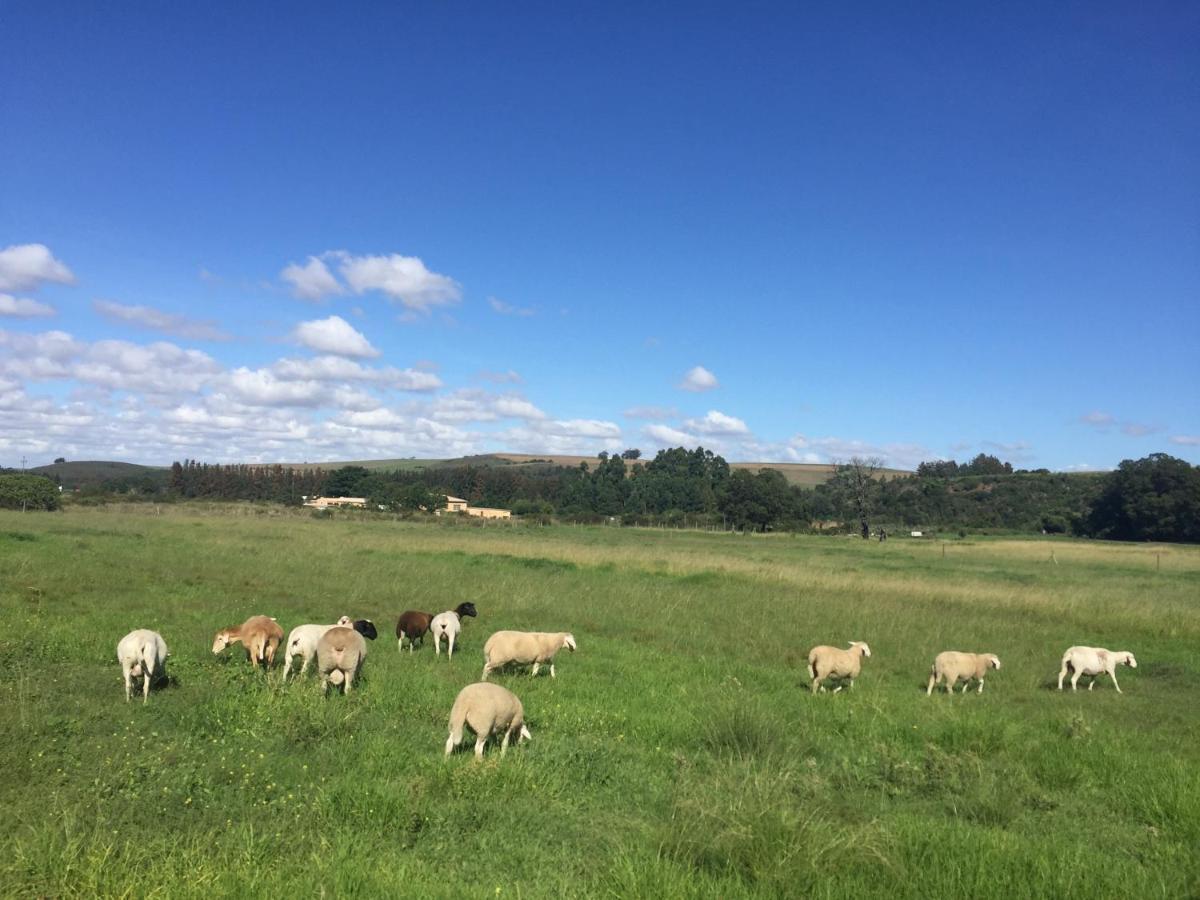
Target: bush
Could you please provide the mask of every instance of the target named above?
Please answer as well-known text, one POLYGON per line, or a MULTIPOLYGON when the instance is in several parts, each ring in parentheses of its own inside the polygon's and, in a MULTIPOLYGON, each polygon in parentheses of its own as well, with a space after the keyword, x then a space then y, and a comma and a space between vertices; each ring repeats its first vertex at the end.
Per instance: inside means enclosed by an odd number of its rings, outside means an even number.
POLYGON ((49 479, 41 476, 22 474, 0 475, 0 508, 56 510, 60 508, 59 488, 49 479))

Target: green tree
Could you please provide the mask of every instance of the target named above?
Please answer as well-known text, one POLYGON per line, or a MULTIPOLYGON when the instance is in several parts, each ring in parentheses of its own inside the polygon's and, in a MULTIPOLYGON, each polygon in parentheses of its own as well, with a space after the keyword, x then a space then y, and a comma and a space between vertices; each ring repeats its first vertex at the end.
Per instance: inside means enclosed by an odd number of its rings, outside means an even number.
POLYGON ((31 510, 57 510, 60 505, 59 491, 54 482, 43 476, 23 474, 0 475, 0 508, 31 510))
POLYGON ((1087 520, 1088 529, 1093 536, 1122 540, 1142 540, 1184 542, 1200 542, 1200 467, 1160 452, 1141 459, 1122 461, 1117 470, 1109 474, 1087 520))

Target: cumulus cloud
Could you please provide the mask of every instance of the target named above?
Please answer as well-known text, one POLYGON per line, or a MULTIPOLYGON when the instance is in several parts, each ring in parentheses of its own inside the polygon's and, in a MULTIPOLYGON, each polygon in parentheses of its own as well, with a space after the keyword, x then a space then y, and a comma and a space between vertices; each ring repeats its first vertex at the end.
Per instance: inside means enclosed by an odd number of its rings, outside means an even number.
POLYGON ((601 450, 616 451, 622 447, 621 430, 617 424, 601 420, 587 419, 546 420, 530 422, 495 435, 504 445, 515 452, 544 453, 562 455, 591 455, 601 450))
POLYGON ((643 432, 647 437, 663 446, 695 446, 700 443, 696 436, 662 424, 652 424, 644 427, 643 432))
POLYGON ((489 297, 488 302, 492 309, 499 314, 522 317, 528 317, 534 315, 535 311, 531 308, 521 308, 504 302, 494 297, 489 297))
POLYGON ((220 368, 215 360, 201 351, 181 348, 166 341, 142 345, 120 340, 107 340, 89 344, 75 340, 70 334, 59 331, 28 335, 0 330, 0 350, 10 351, 0 354, 0 374, 33 381, 71 380, 107 391, 139 391, 152 396, 200 389, 220 368))
POLYGON ((913 470, 920 462, 934 458, 935 454, 923 445, 901 442, 893 442, 880 444, 854 439, 845 439, 837 437, 809 437, 798 433, 782 446, 783 458, 793 462, 829 464, 846 460, 853 457, 882 459, 887 467, 913 470))
POLYGON ((0 291, 11 291, 35 289, 43 282, 74 284, 77 280, 68 267, 54 257, 48 247, 39 243, 19 245, 11 245, 0 251, 0 291))
POLYGON ((402 369, 391 367, 370 368, 352 360, 336 356, 320 356, 307 359, 287 358, 279 360, 270 369, 278 377, 285 380, 302 380, 356 382, 369 382, 385 387, 414 392, 426 392, 435 390, 443 386, 441 379, 433 373, 410 368, 402 369))
POLYGON ((9 294, 0 293, 0 316, 6 316, 22 318, 27 318, 53 316, 56 310, 50 305, 32 299, 15 297, 9 294))
POLYGON ((302 299, 317 301, 328 296, 342 294, 344 289, 321 258, 310 256, 303 266, 293 263, 284 268, 280 274, 280 278, 291 285, 293 295, 302 299))
POLYGON ((482 422, 510 418, 524 419, 530 421, 547 419, 546 414, 526 399, 515 394, 497 395, 478 389, 461 389, 435 401, 430 407, 429 414, 432 419, 442 421, 482 422))
POLYGON ((420 258, 394 254, 383 256, 354 256, 345 251, 331 251, 323 256, 336 260, 342 277, 355 293, 362 294, 368 291, 380 291, 413 312, 427 313, 433 308, 457 303, 461 298, 461 286, 451 278, 429 270, 420 258))
POLYGON ((749 434, 749 429, 744 421, 738 418, 727 415, 715 410, 711 410, 701 419, 689 419, 684 422, 685 426, 694 431, 706 435, 742 435, 749 434))
POLYGON ((378 357, 381 353, 374 348, 364 336, 343 319, 335 315, 325 319, 302 322, 291 333, 291 339, 302 345, 319 352, 351 357, 378 357))
POLYGON ((702 392, 714 389, 720 385, 714 374, 701 366, 695 366, 686 373, 678 386, 682 390, 693 392, 702 392))
POLYGON ((127 305, 105 300, 95 300, 92 305, 96 312, 107 318, 140 327, 163 332, 186 339, 222 341, 229 339, 229 335, 223 332, 210 320, 194 320, 182 315, 165 312, 142 305, 127 305))

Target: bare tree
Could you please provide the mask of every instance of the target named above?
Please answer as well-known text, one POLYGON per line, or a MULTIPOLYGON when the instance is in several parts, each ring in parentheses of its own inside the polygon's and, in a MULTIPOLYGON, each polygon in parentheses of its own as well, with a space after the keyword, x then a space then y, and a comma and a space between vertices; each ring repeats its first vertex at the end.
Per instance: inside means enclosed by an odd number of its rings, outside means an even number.
POLYGON ((869 519, 873 511, 873 493, 876 474, 882 468, 883 460, 878 457, 864 457, 854 456, 844 463, 840 464, 839 468, 846 476, 852 502, 859 521, 862 539, 868 539, 870 532, 869 519))

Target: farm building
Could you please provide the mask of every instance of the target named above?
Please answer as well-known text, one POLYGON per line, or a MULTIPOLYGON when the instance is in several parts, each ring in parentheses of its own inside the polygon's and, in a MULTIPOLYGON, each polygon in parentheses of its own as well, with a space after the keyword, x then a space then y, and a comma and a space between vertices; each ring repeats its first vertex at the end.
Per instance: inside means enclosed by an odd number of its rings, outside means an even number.
POLYGON ((303 506, 319 509, 325 509, 335 507, 344 507, 365 508, 367 503, 365 498, 353 497, 313 497, 304 502, 303 506))
POLYGON ((470 516, 488 519, 504 519, 511 518, 512 512, 506 509, 479 507, 471 507, 465 499, 451 496, 446 497, 447 505, 445 510, 438 510, 439 515, 443 512, 463 513, 470 516))

